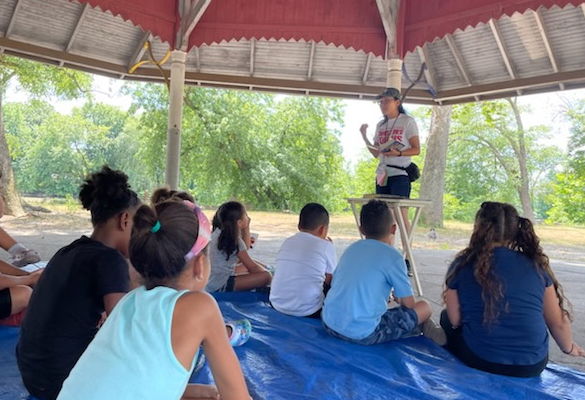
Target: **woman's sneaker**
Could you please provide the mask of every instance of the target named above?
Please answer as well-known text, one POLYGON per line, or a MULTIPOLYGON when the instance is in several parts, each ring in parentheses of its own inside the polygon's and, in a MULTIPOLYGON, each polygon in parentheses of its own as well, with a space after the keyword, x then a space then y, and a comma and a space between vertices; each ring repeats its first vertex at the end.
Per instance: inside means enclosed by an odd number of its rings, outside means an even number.
POLYGON ((424 322, 421 326, 423 335, 427 337, 432 340, 439 345, 442 346, 446 345, 447 341, 446 335, 442 327, 439 326, 430 318, 424 322))
POLYGON ((243 320, 234 321, 225 325, 231 328, 232 332, 229 338, 230 343, 233 347, 237 347, 243 345, 249 340, 252 329, 252 326, 249 320, 245 319, 241 319, 243 320))

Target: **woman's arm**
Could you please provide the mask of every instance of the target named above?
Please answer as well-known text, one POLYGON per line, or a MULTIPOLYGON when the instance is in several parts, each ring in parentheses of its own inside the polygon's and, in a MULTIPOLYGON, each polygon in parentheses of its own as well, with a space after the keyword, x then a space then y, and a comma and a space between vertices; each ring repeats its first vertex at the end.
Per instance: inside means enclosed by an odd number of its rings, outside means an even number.
POLYGON ((455 328, 460 326, 461 322, 460 303, 459 302, 457 290, 451 289, 447 289, 445 294, 444 299, 446 306, 447 312, 451 325, 455 328))
POLYGON ((545 289, 543 303, 544 317, 547 325, 554 339, 561 350, 565 353, 574 356, 585 356, 585 351, 580 346, 573 342, 573 340, 570 321, 560 307, 554 286, 552 285, 545 289))
POLYGON ((380 153, 379 151, 374 149, 374 145, 371 143, 367 137, 367 131, 368 125, 366 124, 362 124, 360 128, 360 131, 362 135, 362 139, 363 139, 366 145, 368 150, 372 155, 374 158, 378 158, 378 156, 380 153))

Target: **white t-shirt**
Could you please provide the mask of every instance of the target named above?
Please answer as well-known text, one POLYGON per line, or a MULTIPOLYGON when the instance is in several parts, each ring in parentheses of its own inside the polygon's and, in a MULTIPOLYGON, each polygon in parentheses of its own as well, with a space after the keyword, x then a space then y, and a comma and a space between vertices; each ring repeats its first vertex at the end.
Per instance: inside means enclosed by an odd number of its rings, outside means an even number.
POLYGON ((277 256, 275 272, 271 285, 270 302, 275 309, 283 313, 295 316, 308 316, 322 308, 324 298, 323 287, 326 272, 332 275, 336 264, 336 255, 333 243, 306 232, 299 232, 284 241, 277 256))
MULTIPOLYGON (((404 151, 411 148, 409 140, 419 135, 418 128, 415 120, 410 116, 404 114, 400 114, 396 119, 388 119, 380 121, 376 127, 376 132, 374 138, 374 145, 383 150, 393 148, 400 151, 404 151)), ((404 170, 388 167, 386 165, 394 165, 406 168, 411 162, 411 156, 405 156, 398 157, 392 156, 385 156, 381 154, 379 155, 380 162, 378 168, 386 168, 387 176, 408 175, 404 170)))

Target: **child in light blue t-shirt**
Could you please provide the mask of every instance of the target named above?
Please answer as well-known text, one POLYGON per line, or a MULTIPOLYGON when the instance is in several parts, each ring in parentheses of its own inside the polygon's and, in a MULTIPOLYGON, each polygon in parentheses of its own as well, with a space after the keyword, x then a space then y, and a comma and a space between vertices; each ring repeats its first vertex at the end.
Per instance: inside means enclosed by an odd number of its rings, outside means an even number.
POLYGON ((216 302, 204 289, 210 274, 208 248, 211 232, 210 223, 199 207, 191 202, 164 201, 151 207, 144 205, 136 212, 130 245, 130 261, 143 280, 143 285, 128 293, 116 306, 65 381, 57 400, 101 400, 106 399, 129 400, 172 400, 200 398, 248 399, 249 395, 236 355, 230 345, 222 317, 216 302), (202 345, 217 387, 189 384, 202 345))
POLYGON ((415 301, 403 257, 392 245, 396 226, 392 215, 386 204, 378 200, 372 200, 363 206, 360 215, 360 229, 366 238, 350 245, 342 256, 334 273, 331 288, 325 300, 322 317, 326 331, 335 337, 361 344, 368 345, 385 342, 422 333, 443 346, 446 340, 443 330, 430 319, 432 311, 428 301, 415 301), (399 307, 388 308, 388 299, 393 289, 399 307))

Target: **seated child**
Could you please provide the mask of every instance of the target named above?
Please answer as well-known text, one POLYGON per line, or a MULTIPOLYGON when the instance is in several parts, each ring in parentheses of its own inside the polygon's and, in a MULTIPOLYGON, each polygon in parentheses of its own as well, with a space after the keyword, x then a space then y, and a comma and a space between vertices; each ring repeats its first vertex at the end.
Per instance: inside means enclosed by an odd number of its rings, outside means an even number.
MULTIPOLYGON (((242 319, 226 323, 226 328, 230 343, 232 346, 237 347, 246 343, 250 336, 252 328, 250 321, 246 319, 242 319)), ((153 207, 165 201, 174 201, 186 204, 195 203, 194 197, 189 193, 184 191, 174 190, 167 187, 160 187, 154 191, 151 197, 151 204, 153 207), (184 203, 185 199, 190 203, 184 203)), ((133 267, 131 270, 131 275, 134 279, 132 280, 140 282, 142 280, 139 275, 137 280, 132 274, 138 274, 133 267)), ((203 364, 202 360, 198 361, 203 364)))
POLYGON ((531 221, 519 216, 515 208, 508 204, 493 202, 484 202, 476 215, 474 229, 468 247, 458 254, 448 270, 444 295, 446 309, 441 316, 441 323, 447 335, 447 349, 468 366, 492 373, 520 377, 538 376, 546 366, 548 359, 548 328, 560 349, 565 353, 574 356, 585 356, 585 351, 573 341, 570 315, 565 307, 566 303, 562 290, 550 266, 549 259, 543 252, 531 221))
POLYGON ((35 285, 42 274, 43 270, 38 270, 32 273, 24 275, 14 275, 9 272, 11 268, 16 270, 17 268, 0 261, 0 320, 7 318, 22 311, 28 306, 32 292, 31 286, 35 285))
POLYGON ((191 194, 184 191, 175 190, 165 186, 159 188, 154 191, 151 197, 151 203, 153 206, 160 203, 164 201, 170 200, 181 201, 186 200, 195 203, 195 199, 191 194))
POLYGON ((205 290, 213 292, 245 291, 268 286, 271 281, 271 274, 264 266, 252 259, 248 253, 246 243, 243 238, 249 236, 250 219, 247 214, 244 206, 240 202, 231 201, 221 205, 213 219, 214 223, 217 227, 213 232, 211 237, 210 248, 211 276, 205 290), (242 263, 246 273, 236 275, 236 265, 238 261, 242 263))
POLYGON ((165 201, 152 207, 144 205, 136 213, 130 247, 130 260, 143 279, 144 285, 128 293, 119 303, 75 366, 63 386, 58 400, 93 400, 116 399, 171 400, 200 398, 249 399, 246 385, 236 356, 228 341, 221 313, 215 300, 204 291, 210 272, 210 266, 207 254, 210 237, 210 223, 199 207, 190 202, 165 201), (217 387, 205 385, 189 385, 188 381, 194 369, 201 344, 210 365, 217 387))
POLYGON ((322 317, 326 331, 336 337, 356 343, 367 345, 385 342, 422 333, 441 345, 445 343, 445 333, 430 320, 431 306, 425 301, 415 301, 403 257, 392 245, 396 226, 391 213, 386 204, 378 200, 371 200, 362 207, 360 215, 360 229, 366 238, 350 245, 343 254, 334 273, 331 288, 324 302, 322 317), (388 299, 392 290, 400 306, 388 309, 388 299))
POLYGON ((56 399, 63 382, 97 332, 103 313, 109 315, 116 304, 129 289, 129 278, 128 263, 126 259, 134 215, 139 203, 136 193, 129 188, 126 174, 104 167, 101 171, 90 175, 81 187, 79 197, 84 208, 90 211, 94 229, 90 237, 84 236, 58 251, 48 263, 33 293, 22 328, 17 350, 17 360, 25 387, 35 397, 42 400, 56 399))
POLYGON ((336 264, 336 257, 334 245, 327 237, 329 224, 329 215, 327 211, 321 204, 309 203, 303 207, 300 213, 298 226, 299 232, 285 240, 280 249, 277 257, 275 273, 271 284, 270 299, 271 304, 277 311, 294 316, 320 318, 322 305, 326 292, 330 285, 333 271, 336 264))
MULTIPOLYGON (((17 267, 22 267, 40 261, 40 257, 37 251, 26 248, 23 244, 19 243, 7 233, 4 229, 0 227, 0 247, 5 250, 10 254, 9 263, 17 267)), ((1 195, 0 198, 0 219, 4 214, 4 201, 1 195)))

